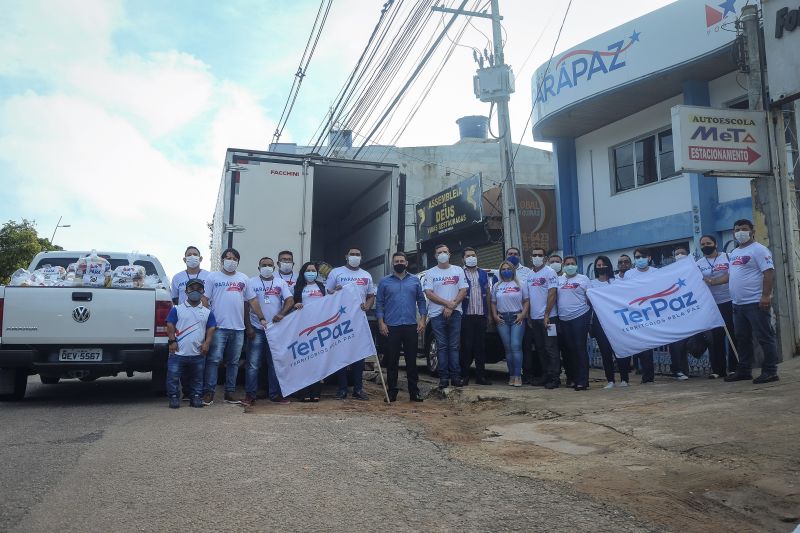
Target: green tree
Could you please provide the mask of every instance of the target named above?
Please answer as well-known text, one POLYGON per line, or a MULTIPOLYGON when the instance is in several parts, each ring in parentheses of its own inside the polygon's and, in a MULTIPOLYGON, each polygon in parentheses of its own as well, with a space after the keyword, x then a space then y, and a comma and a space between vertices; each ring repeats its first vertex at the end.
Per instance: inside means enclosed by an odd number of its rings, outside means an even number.
POLYGON ((42 251, 57 250, 62 250, 61 246, 53 245, 49 239, 39 237, 36 230, 34 221, 24 219, 20 222, 9 221, 0 228, 0 284, 5 284, 9 282, 11 274, 20 268, 27 268, 35 255, 42 251))

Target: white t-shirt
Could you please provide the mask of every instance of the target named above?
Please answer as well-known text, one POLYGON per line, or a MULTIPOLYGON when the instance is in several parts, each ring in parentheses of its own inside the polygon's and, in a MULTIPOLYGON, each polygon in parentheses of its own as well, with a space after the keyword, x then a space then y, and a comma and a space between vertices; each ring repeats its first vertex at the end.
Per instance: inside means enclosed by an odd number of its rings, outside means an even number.
POLYGON ((362 303, 366 301, 367 295, 373 295, 377 293, 371 275, 361 268, 353 270, 345 266, 341 266, 333 269, 328 276, 326 280, 325 287, 331 293, 337 285, 342 286, 349 284, 355 284, 361 293, 362 303))
MULTIPOLYGON (((526 283, 526 290, 530 303, 530 317, 535 320, 540 320, 544 319, 549 289, 558 288, 558 276, 554 270, 545 264, 541 269, 537 271, 531 270, 526 283)), ((558 312, 556 304, 554 305, 550 313, 550 317, 556 316, 558 312)))
POLYGON ((205 295, 209 302, 216 318, 218 328, 236 330, 244 330, 244 302, 253 299, 256 295, 249 291, 247 286, 248 278, 244 273, 237 272, 232 275, 228 275, 222 272, 215 271, 210 273, 205 284, 205 295))
POLYGON ((559 277, 558 282, 558 312, 560 320, 571 320, 581 316, 590 310, 587 300, 586 290, 589 288, 591 282, 588 277, 582 274, 577 274, 571 278, 564 276, 559 277))
MULTIPOLYGON (((281 309, 285 300, 293 295, 285 282, 276 276, 269 280, 265 280, 259 276, 254 276, 248 280, 248 293, 254 294, 258 301, 263 314, 269 323, 273 318, 281 309)), ((257 316, 251 308, 249 315, 251 325, 255 328, 259 329, 263 329, 257 316)))
POLYGON ((640 270, 637 268, 629 269, 625 274, 624 280, 628 281, 633 279, 637 279, 649 276, 654 273, 658 270, 656 267, 650 266, 645 270, 640 270))
MULTIPOLYGON (((444 300, 451 301, 455 299, 460 289, 467 289, 468 285, 465 274, 461 266, 451 265, 449 267, 443 268, 436 266, 426 271, 423 286, 423 290, 430 290, 435 294, 444 300)), ((428 301, 428 316, 431 318, 441 315, 445 307, 432 301, 428 301)), ((456 311, 461 312, 460 306, 456 311)))
POLYGON ((523 301, 528 299, 525 289, 524 284, 511 281, 503 281, 495 285, 491 290, 491 296, 492 302, 496 303, 496 306, 498 314, 511 312, 518 313, 522 310, 523 305, 523 301))
MULTIPOLYGON (((697 260, 696 263, 704 278, 710 278, 712 279, 721 277, 729 273, 730 269, 730 262, 726 253, 719 253, 717 257, 712 260, 706 257, 697 260)), ((716 303, 719 304, 731 301, 731 297, 728 283, 723 284, 713 285, 708 286, 713 296, 716 303)))
POLYGON ((763 272, 774 268, 771 252, 767 248, 756 241, 744 247, 735 248, 729 255, 730 261, 730 271, 729 288, 733 303, 739 305, 758 303, 762 297, 763 279, 763 272))
POLYGON ((609 278, 608 281, 603 282, 596 278, 590 280, 589 288, 597 289, 600 288, 606 288, 610 286, 610 284, 614 282, 616 278, 609 278))
POLYGON ((316 283, 309 283, 302 289, 302 302, 305 306, 309 299, 313 299, 320 298, 324 297, 325 295, 319 288, 316 283))
POLYGON ((528 267, 521 265, 516 269, 517 280, 522 284, 526 284, 525 283, 529 275, 531 274, 532 270, 528 267))
POLYGON ((288 274, 284 274, 278 270, 275 271, 275 276, 278 277, 286 283, 289 288, 293 290, 295 283, 297 282, 298 276, 297 272, 293 271, 288 274))
POLYGON ((185 290, 185 286, 190 279, 199 279, 205 282, 208 278, 209 272, 205 270, 201 269, 197 274, 190 274, 185 270, 178 273, 172 278, 171 285, 171 299, 178 298, 178 303, 182 304, 186 301, 187 297, 185 290))

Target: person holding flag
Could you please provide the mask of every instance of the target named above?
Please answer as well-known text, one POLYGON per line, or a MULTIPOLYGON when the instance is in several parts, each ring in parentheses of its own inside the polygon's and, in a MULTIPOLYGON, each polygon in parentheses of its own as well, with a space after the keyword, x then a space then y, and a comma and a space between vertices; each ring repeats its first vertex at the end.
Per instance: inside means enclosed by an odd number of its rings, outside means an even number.
MULTIPOLYGON (((647 248, 639 247, 634 252, 634 268, 627 271, 624 278, 626 281, 648 277, 655 273, 658 269, 655 267, 651 266, 652 256, 647 248)), ((641 379, 642 384, 653 384, 655 372, 654 367, 653 350, 649 349, 632 356, 638 361, 642 378, 641 379)))

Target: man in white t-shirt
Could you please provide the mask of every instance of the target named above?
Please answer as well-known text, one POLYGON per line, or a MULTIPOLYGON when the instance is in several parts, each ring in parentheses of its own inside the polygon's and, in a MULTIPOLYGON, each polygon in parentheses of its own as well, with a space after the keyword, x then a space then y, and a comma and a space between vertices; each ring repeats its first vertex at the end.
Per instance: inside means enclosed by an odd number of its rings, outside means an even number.
MULTIPOLYGON (((649 277, 657 271, 656 267, 649 265, 652 261, 651 253, 648 248, 640 247, 634 251, 634 268, 627 271, 623 280, 627 281, 649 277)), ((654 382, 654 373, 653 350, 647 350, 633 356, 634 361, 638 361, 642 378, 642 384, 650 384, 654 382)))
POLYGON ((733 314, 739 362, 736 373, 726 377, 725 382, 738 381, 751 379, 753 359, 753 336, 758 341, 762 349, 764 357, 760 374, 752 383, 761 384, 780 380, 777 373, 778 358, 775 333, 771 323, 771 305, 774 283, 774 266, 770 250, 754 240, 754 227, 751 221, 743 219, 734 223, 734 236, 739 245, 729 255, 730 262, 729 289, 733 304, 733 314))
POLYGON ((283 280, 292 291, 294 290, 294 286, 297 281, 297 273, 294 269, 293 253, 287 250, 279 251, 278 258, 277 273, 279 278, 283 280))
POLYGON ((199 279, 204 282, 207 278, 210 272, 200 268, 202 257, 198 248, 194 246, 188 246, 185 251, 183 260, 186 265, 186 269, 178 273, 172 278, 171 285, 171 297, 174 305, 183 304, 186 300, 186 293, 185 289, 187 282, 191 279, 199 279))
POLYGON ((248 276, 237 271, 240 255, 237 250, 230 248, 222 253, 223 270, 210 273, 205 284, 203 304, 214 312, 217 326, 206 362, 203 401, 205 405, 213 405, 219 363, 225 356, 226 374, 224 400, 228 403, 241 403, 240 399, 234 397, 240 358, 245 337, 244 304, 248 301, 261 326, 266 326, 267 321, 261 310, 260 304, 255 294, 247 288, 248 276))
MULTIPOLYGON (((344 285, 355 284, 361 293, 362 301, 361 309, 364 313, 371 308, 375 299, 376 290, 371 275, 360 267, 362 255, 360 248, 352 247, 348 251, 345 257, 346 265, 332 269, 326 280, 326 290, 330 294, 342 289, 344 285)), ((353 390, 352 397, 357 400, 366 401, 370 398, 363 392, 363 381, 364 359, 350 364, 350 377, 346 367, 337 372, 338 384, 339 388, 335 397, 342 400, 347 398, 349 377, 353 380, 353 390)))
MULTIPOLYGON (((262 362, 266 361, 267 367, 268 394, 271 401, 283 404, 290 402, 282 396, 275 371, 271 352, 266 337, 265 330, 249 303, 245 303, 249 321, 245 323, 247 338, 247 361, 245 385, 245 398, 241 403, 246 406, 251 406, 255 401, 258 388, 258 380, 262 362)), ((276 323, 282 320, 294 304, 292 293, 286 282, 274 275, 275 267, 273 259, 269 257, 262 257, 258 263, 259 275, 248 279, 246 294, 255 294, 264 317, 267 321, 276 323)))
POLYGON ((450 252, 448 246, 441 244, 434 249, 438 265, 426 271, 423 286, 425 294, 429 301, 428 314, 437 344, 439 383, 439 389, 447 388, 451 383, 457 387, 463 386, 460 367, 460 354, 461 304, 467 293, 468 285, 464 271, 461 267, 450 264, 450 252))
POLYGON ((557 297, 558 275, 551 267, 545 264, 546 252, 543 248, 533 248, 532 253, 532 266, 531 271, 524 286, 525 295, 529 298, 530 309, 529 324, 531 328, 531 338, 539 359, 542 376, 535 377, 531 384, 542 385, 549 389, 557 388, 560 384, 560 371, 561 365, 558 338, 553 331, 558 322, 556 301, 557 297))

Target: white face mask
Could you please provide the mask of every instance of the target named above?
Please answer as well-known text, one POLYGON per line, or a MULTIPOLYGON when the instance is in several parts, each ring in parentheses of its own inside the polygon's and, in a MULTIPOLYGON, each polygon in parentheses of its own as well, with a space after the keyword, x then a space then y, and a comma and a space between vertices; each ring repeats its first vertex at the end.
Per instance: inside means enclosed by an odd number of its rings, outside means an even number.
POLYGON ((284 274, 288 274, 292 272, 293 264, 294 263, 288 262, 280 262, 279 265, 280 272, 284 274))
POLYGON ((466 266, 470 267, 474 267, 476 266, 478 261, 476 256, 471 256, 466 258, 465 257, 465 262, 466 266))
POLYGON ((264 277, 268 278, 272 276, 274 272, 274 267, 270 266, 264 266, 259 268, 260 275, 264 277))
POLYGON ((437 255, 437 261, 441 264, 447 263, 449 260, 450 255, 447 253, 442 252, 437 255))
POLYGON ((544 262, 544 258, 542 257, 538 257, 534 256, 533 258, 532 256, 532 265, 537 268, 541 267, 542 266, 544 262))
POLYGON ((735 232, 735 238, 739 244, 744 244, 744 243, 749 241, 751 237, 750 232, 751 231, 742 230, 744 231, 739 231, 735 232))
POLYGON ((687 257, 687 255, 683 254, 676 254, 674 257, 676 261, 682 260, 683 259, 687 257))
POLYGON ((238 266, 238 261, 230 259, 227 259, 223 260, 223 266, 224 270, 230 273, 231 273, 235 272, 238 266))
POLYGON ((554 262, 549 265, 556 273, 560 273, 562 269, 562 263, 556 262, 554 262))
POLYGON ((193 256, 188 256, 185 258, 185 262, 188 268, 197 268, 200 264, 201 261, 199 256, 197 256, 191 255, 193 256))
POLYGON ((352 255, 347 257, 347 262, 348 260, 348 265, 354 268, 360 267, 359 266, 361 261, 361 257, 352 255))

